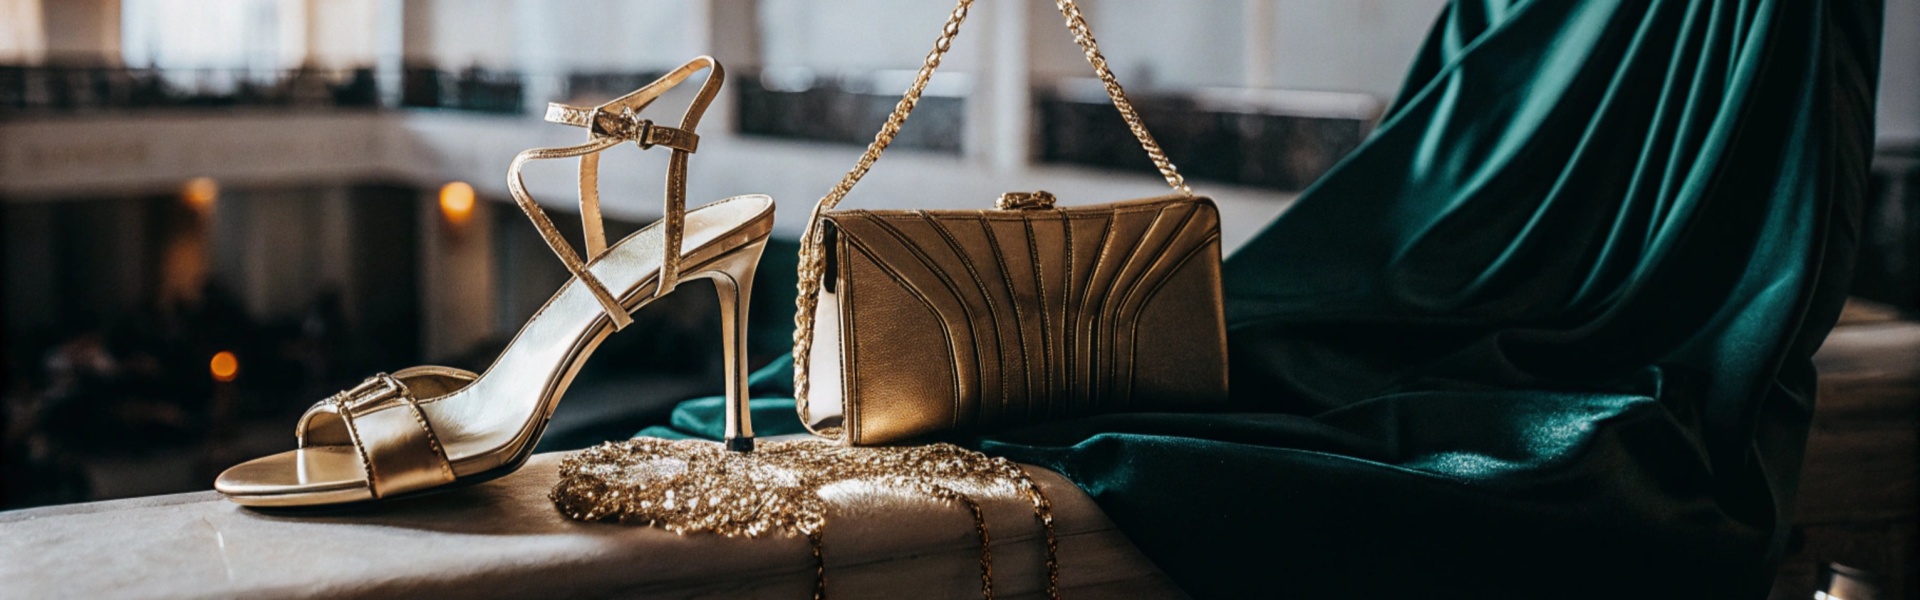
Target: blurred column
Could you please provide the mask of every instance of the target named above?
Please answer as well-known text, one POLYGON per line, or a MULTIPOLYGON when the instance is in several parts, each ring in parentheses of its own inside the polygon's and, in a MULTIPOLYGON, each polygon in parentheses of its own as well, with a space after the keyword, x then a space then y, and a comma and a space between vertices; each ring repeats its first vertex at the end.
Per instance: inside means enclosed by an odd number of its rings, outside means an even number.
POLYGON ((310 189, 245 188, 237 190, 219 189, 213 212, 212 266, 216 278, 237 294, 251 315, 264 320, 298 317, 324 285, 322 267, 326 250, 322 195, 310 189))
POLYGON ((121 41, 122 24, 120 0, 47 0, 40 4, 45 27, 46 56, 49 61, 77 64, 118 65, 123 63, 121 41))
POLYGON ((1877 124, 1880 142, 1883 147, 1898 144, 1920 146, 1920 25, 1920 0, 1886 0, 1880 76, 1878 82, 1878 101, 1877 124))
POLYGON ((599 15, 587 14, 561 13, 551 0, 515 0, 513 8, 518 26, 516 39, 517 43, 518 68, 521 74, 523 111, 532 115, 543 115, 548 102, 561 100, 567 86, 565 79, 569 70, 564 56, 554 50, 561 45, 552 36, 567 35, 566 23, 557 21, 592 18, 599 15))
POLYGON ((4 258, 5 285, 0 285, 0 310, 4 310, 4 325, 9 334, 16 335, 42 328, 58 321, 59 309, 59 264, 58 257, 48 249, 56 247, 54 212, 61 204, 46 202, 11 202, 0 205, 0 256, 4 258))
POLYGON ((715 40, 719 37, 720 33, 716 31, 718 11, 723 10, 715 4, 724 3, 724 0, 701 0, 689 3, 685 14, 687 21, 684 25, 688 32, 688 45, 696 49, 699 53, 719 58, 718 53, 713 49, 715 40))
MULTIPOLYGON (((706 0, 706 28, 709 38, 704 45, 715 58, 728 67, 735 77, 759 71, 761 55, 759 23, 760 9, 758 0, 706 0)), ((737 93, 722 93, 708 112, 704 122, 713 131, 733 133, 738 131, 736 101, 737 93)))
POLYGON ((969 157, 998 173, 1016 172, 1025 168, 1031 156, 1031 117, 1032 107, 1030 74, 1029 11, 1024 0, 989 0, 976 4, 972 10, 979 12, 975 18, 984 18, 986 26, 968 31, 979 36, 964 45, 958 39, 955 45, 976 47, 982 70, 972 74, 972 87, 967 104, 967 135, 962 148, 969 157))
POLYGON ((41 7, 42 0, 0 0, 0 63, 13 64, 38 64, 44 61, 47 49, 46 26, 41 7))
POLYGON ((312 27, 315 21, 312 13, 316 3, 309 0, 276 0, 277 5, 274 12, 276 30, 275 35, 277 50, 275 67, 283 69, 300 67, 311 64, 311 51, 314 41, 312 27))
POLYGON ((431 17, 431 3, 427 0, 372 0, 374 4, 372 21, 373 27, 372 43, 374 50, 375 71, 381 106, 399 107, 403 97, 404 68, 416 47, 427 48, 426 39, 430 37, 432 27, 425 21, 431 17))
POLYGON ((155 212, 162 238, 158 287, 158 305, 167 310, 199 304, 211 274, 215 215, 219 202, 219 186, 214 179, 201 177, 184 182, 176 199, 172 199, 155 212))
POLYGON ((1276 70, 1277 0, 1244 0, 1242 22, 1246 61, 1242 84, 1247 88, 1274 88, 1276 70))
MULTIPOLYGON (((356 299, 360 297, 358 287, 359 282, 354 272, 355 240, 352 190, 346 185, 333 185, 320 190, 319 218, 315 224, 320 247, 318 277, 325 289, 330 289, 344 299, 356 299)), ((341 304, 342 313, 349 323, 359 323, 359 302, 348 301, 341 304)))
POLYGON ((386 52, 380 36, 397 27, 384 23, 382 17, 389 4, 398 4, 387 0, 280 0, 292 4, 300 19, 298 30, 302 41, 302 55, 291 63, 326 68, 355 68, 376 66, 381 58, 389 54, 398 55, 398 43, 393 44, 393 52, 386 52))

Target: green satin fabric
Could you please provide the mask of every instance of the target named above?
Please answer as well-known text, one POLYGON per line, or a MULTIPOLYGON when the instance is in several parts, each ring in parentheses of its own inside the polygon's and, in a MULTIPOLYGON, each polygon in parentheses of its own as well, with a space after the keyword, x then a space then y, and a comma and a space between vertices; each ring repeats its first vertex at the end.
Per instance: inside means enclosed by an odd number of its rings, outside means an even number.
MULTIPOLYGON (((1871 147, 1881 12, 1879 1, 1457 0, 1441 15, 1392 110, 1372 139, 1226 263, 1235 412, 1228 414, 1120 414, 1041 425, 971 440, 987 452, 1056 469, 1083 487, 1156 564, 1196 597, 1762 597, 1783 550, 1816 386, 1810 357, 1838 317, 1850 268, 1871 147)), ((718 433, 719 404, 708 399, 687 404, 664 433, 718 433)), ((788 401, 758 401, 754 422, 764 431, 796 431, 788 401)), ((758 378, 778 393, 784 362, 758 378)))

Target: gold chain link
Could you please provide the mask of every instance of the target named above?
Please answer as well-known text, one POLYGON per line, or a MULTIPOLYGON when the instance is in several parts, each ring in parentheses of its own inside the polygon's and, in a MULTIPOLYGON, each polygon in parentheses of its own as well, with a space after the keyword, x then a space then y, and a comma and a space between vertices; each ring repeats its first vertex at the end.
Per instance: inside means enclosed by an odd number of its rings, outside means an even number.
MULTIPOLYGON (((892 141, 916 105, 967 16, 974 0, 959 0, 931 51, 926 56, 912 83, 855 165, 813 208, 803 233, 799 255, 793 358, 795 393, 802 423, 812 429, 808 400, 810 388, 809 364, 813 341, 814 316, 824 275, 822 216, 836 207, 869 170, 892 141)), ((1079 7, 1074 0, 1056 0, 1056 6, 1117 110, 1169 186, 1181 195, 1191 197, 1192 193, 1184 179, 1146 128, 1101 53, 1079 7)), ((1021 5, 1009 2, 1002 10, 1020 10, 1021 5)))
POLYGON ((814 599, 828 597, 824 556, 825 533, 831 519, 826 489, 855 481, 892 490, 910 490, 945 504, 967 509, 980 550, 978 557, 981 598, 994 599, 993 541, 982 501, 968 490, 996 495, 992 490, 1010 490, 1026 498, 1044 537, 1047 598, 1058 599, 1058 544, 1051 504, 1038 484, 1020 464, 944 443, 864 448, 840 446, 816 440, 767 441, 751 452, 734 452, 708 442, 638 438, 586 449, 564 458, 549 498, 559 512, 575 520, 650 524, 677 534, 707 532, 729 537, 759 537, 773 533, 807 536, 815 573, 814 599))
POLYGON ((1074 36, 1076 44, 1080 46, 1086 59, 1096 72, 1114 106, 1122 115, 1129 128, 1169 186, 1183 196, 1192 197, 1192 191, 1139 117, 1100 51, 1079 7, 1074 0, 1056 0, 1056 7, 1066 20, 1066 24, 1074 36))

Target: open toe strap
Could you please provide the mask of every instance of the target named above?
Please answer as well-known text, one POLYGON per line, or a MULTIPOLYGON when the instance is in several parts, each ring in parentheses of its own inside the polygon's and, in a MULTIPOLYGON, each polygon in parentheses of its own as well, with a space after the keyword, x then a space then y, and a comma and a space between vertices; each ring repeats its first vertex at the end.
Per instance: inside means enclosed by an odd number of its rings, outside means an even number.
POLYGON ((321 446, 352 446, 362 461, 369 491, 377 498, 444 485, 455 480, 454 471, 411 385, 449 392, 477 378, 473 373, 442 367, 417 367, 390 375, 382 373, 314 405, 300 420, 297 431, 300 448, 321 446))

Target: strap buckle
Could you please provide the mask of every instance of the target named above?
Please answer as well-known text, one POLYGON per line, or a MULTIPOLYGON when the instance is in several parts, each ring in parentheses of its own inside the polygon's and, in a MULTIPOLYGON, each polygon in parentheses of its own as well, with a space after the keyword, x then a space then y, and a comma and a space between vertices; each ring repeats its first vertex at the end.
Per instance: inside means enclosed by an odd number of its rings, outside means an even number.
POLYGON ((405 390, 398 380, 386 373, 379 373, 348 390, 338 393, 330 399, 347 414, 404 394, 405 390))
POLYGON ((596 106, 589 121, 589 129, 593 135, 634 141, 641 149, 648 149, 654 145, 651 139, 654 123, 649 119, 640 119, 631 107, 622 108, 619 112, 612 112, 596 106))

